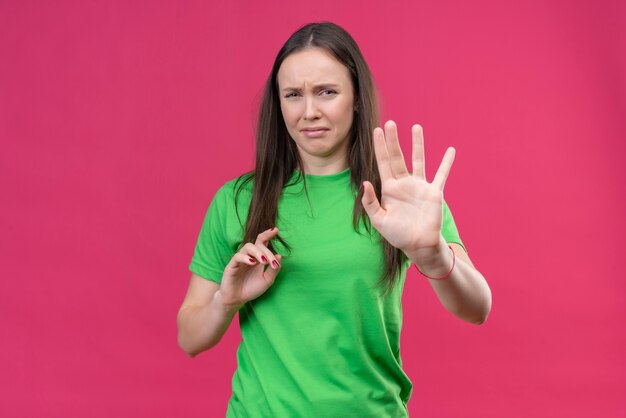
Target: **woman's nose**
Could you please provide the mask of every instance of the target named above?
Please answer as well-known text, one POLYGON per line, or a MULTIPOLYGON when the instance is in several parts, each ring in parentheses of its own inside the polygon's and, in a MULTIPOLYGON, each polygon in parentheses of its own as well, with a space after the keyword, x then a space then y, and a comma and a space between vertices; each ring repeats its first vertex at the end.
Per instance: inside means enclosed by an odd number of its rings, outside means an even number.
POLYGON ((320 117, 320 113, 319 109, 316 104, 314 98, 310 97, 306 98, 305 103, 304 116, 303 114, 304 119, 309 120, 316 119, 320 117))

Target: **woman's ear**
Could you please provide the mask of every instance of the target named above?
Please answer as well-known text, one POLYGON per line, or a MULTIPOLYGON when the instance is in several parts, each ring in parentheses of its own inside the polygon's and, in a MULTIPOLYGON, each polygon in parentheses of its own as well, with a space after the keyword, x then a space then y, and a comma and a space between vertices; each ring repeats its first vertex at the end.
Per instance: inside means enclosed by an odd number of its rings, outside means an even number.
POLYGON ((354 109, 353 107, 355 113, 359 111, 359 104, 358 99, 355 99, 354 105, 354 109))

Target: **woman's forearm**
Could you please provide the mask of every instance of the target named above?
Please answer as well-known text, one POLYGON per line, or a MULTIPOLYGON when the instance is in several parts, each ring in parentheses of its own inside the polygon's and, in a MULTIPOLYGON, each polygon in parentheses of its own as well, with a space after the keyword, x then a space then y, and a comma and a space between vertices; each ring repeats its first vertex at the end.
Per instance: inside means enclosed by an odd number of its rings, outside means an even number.
MULTIPOLYGON (((454 267, 450 275, 442 280, 436 280, 428 279, 440 301, 448 311, 465 321, 476 324, 482 324, 488 317, 491 307, 491 291, 485 279, 480 272, 470 265, 470 262, 465 261, 457 249, 455 253, 454 267)), ((420 271, 429 277, 441 277, 449 272, 453 264, 453 258, 450 250, 444 241, 436 250, 424 251, 420 253, 406 254, 418 267, 420 271)))
POLYGON ((194 357, 201 352, 209 349, 218 343, 228 328, 233 318, 237 311, 237 307, 232 307, 226 306, 222 303, 220 290, 214 293, 210 303, 203 306, 186 306, 180 309, 177 317, 178 333, 178 341, 179 345, 189 356, 194 357))

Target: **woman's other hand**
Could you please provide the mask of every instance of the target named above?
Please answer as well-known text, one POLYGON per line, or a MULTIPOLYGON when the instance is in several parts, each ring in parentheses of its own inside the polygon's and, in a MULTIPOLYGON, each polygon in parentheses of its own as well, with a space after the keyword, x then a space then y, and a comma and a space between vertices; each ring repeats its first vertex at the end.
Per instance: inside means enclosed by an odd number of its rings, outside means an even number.
POLYGON ((243 304, 260 296, 272 285, 280 269, 281 256, 270 251, 267 246, 270 240, 278 234, 278 228, 274 227, 259 234, 255 243, 247 243, 231 259, 224 271, 219 291, 224 305, 231 308, 239 309, 243 304))

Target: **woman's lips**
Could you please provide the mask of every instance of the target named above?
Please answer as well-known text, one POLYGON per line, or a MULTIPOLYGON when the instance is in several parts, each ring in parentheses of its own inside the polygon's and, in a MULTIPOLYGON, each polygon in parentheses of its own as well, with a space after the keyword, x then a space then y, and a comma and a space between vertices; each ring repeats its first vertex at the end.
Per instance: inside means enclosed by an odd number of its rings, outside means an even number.
POLYGON ((326 128, 311 128, 309 129, 304 129, 301 131, 304 135, 308 137, 313 138, 319 137, 325 135, 325 133, 329 130, 326 128))

